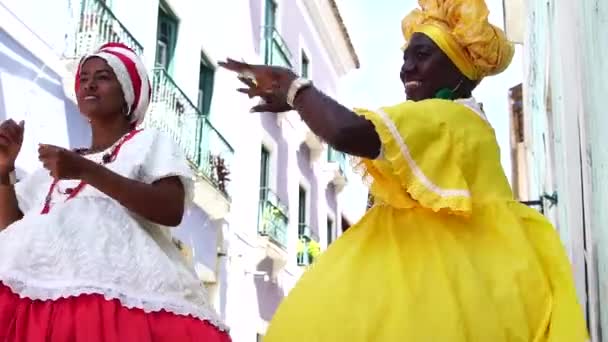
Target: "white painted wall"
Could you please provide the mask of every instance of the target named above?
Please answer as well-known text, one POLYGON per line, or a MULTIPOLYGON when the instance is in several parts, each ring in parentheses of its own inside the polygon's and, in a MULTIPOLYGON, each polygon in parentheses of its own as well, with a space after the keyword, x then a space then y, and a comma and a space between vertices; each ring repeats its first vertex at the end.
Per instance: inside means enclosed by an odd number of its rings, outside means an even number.
MULTIPOLYGON (((18 170, 28 173, 40 167, 37 156, 38 143, 45 143, 68 147, 78 146, 88 143, 90 134, 85 121, 80 115, 64 90, 64 78, 67 74, 59 57, 63 47, 59 32, 51 27, 47 29, 41 25, 32 25, 43 20, 41 15, 28 12, 28 7, 21 2, 12 0, 0 2, 0 119, 12 118, 17 121, 26 120, 26 128, 23 148, 17 161, 18 170)), ((67 18, 65 7, 61 9, 41 3, 40 5, 46 12, 39 12, 59 18, 67 18)))
POLYGON ((605 177, 592 178, 603 171, 601 153, 594 155, 594 164, 591 163, 591 151, 602 151, 603 124, 596 124, 604 118, 603 111, 594 110, 593 102, 587 100, 601 98, 601 91, 596 86, 589 86, 599 74, 595 63, 604 59, 598 58, 588 61, 590 51, 600 52, 606 50, 590 37, 600 28, 606 28, 598 7, 581 7, 576 3, 556 1, 549 1, 541 3, 527 2, 526 64, 527 104, 536 138, 532 143, 536 153, 531 160, 531 165, 537 168, 536 178, 538 185, 544 183, 546 189, 552 186, 557 190, 559 202, 550 212, 550 216, 555 222, 572 263, 579 301, 586 307, 592 341, 600 341, 600 302, 603 294, 598 277, 602 277, 600 257, 602 252, 603 230, 604 222, 596 219, 605 211, 602 206, 605 191, 598 190, 604 183, 605 177), (551 149, 545 150, 538 138, 543 132, 551 149), (546 100, 551 109, 550 114, 544 107, 546 100), (589 18, 588 13, 595 15, 589 18))
MULTIPOLYGON (((0 120, 8 117, 27 120, 25 143, 17 166, 26 173, 40 166, 37 160, 37 144, 41 142, 70 147, 86 145, 90 138, 89 128, 72 101, 71 80, 73 76, 66 68, 62 55, 73 42, 73 26, 77 21, 77 0, 0 0, 0 120)), ((213 288, 213 301, 231 327, 234 341, 254 341, 256 334, 265 332, 267 323, 258 316, 258 296, 253 282, 256 265, 251 263, 262 252, 257 233, 260 150, 262 141, 277 145, 262 128, 259 115, 250 114, 248 110, 255 102, 235 92, 240 83, 232 74, 219 69, 215 76, 211 115, 213 123, 235 149, 235 158, 231 170, 232 204, 231 211, 224 224, 215 222, 212 226, 223 230, 224 241, 222 247, 229 253, 217 263, 225 264, 225 275, 218 275, 219 285, 213 288)), ((179 18, 178 39, 175 54, 174 80, 192 101, 196 101, 198 89, 199 65, 201 50, 214 63, 227 57, 258 63, 262 60, 255 51, 257 41, 252 38, 249 0, 204 2, 187 0, 167 0, 168 5, 179 18)), ((150 71, 154 67, 158 0, 130 0, 126 1, 112 1, 112 11, 128 30, 144 47, 144 62, 150 71)), ((364 213, 367 193, 355 174, 349 173, 349 182, 338 200, 338 209, 344 211, 351 222, 355 221, 364 213)), ((286 292, 293 287, 302 271, 296 264, 297 220, 292 219, 290 225, 289 260, 285 269, 274 279, 286 292)), ((282 135, 287 141, 289 153, 288 176, 290 189, 296 189, 299 176, 296 152, 300 144, 298 127, 282 121, 282 135)), ((185 222, 186 228, 211 227, 196 211, 185 222)), ((322 242, 326 241, 325 226, 327 207, 319 210, 319 232, 322 242)), ((297 217, 297 191, 289 194, 291 218, 297 217)), ((325 177, 322 165, 326 159, 322 155, 313 166, 315 176, 325 177)), ((319 191, 319 197, 312 200, 325 204, 325 191, 319 191)), ((339 231, 339 211, 334 222, 339 231)), ((319 46, 306 46, 307 49, 319 49, 319 46)), ((337 84, 333 78, 326 84, 337 84)), ((328 89, 328 93, 335 93, 336 89, 328 89)), ((206 231, 205 236, 215 236, 206 231)))

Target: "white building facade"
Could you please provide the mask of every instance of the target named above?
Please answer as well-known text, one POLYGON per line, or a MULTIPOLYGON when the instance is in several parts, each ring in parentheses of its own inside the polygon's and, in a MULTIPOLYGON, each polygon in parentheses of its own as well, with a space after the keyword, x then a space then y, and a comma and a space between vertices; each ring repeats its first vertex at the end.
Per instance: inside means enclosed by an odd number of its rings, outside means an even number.
POLYGON ((187 0, 0 0, 0 118, 26 119, 25 143, 18 161, 18 170, 21 177, 39 166, 36 149, 40 142, 69 147, 87 146, 90 138, 88 125, 78 112, 73 92, 75 66, 80 56, 108 41, 123 42, 142 54, 153 81, 153 97, 145 124, 162 130, 174 137, 184 150, 197 174, 195 202, 181 226, 174 230, 176 242, 192 262, 202 282, 209 290, 214 304, 229 326, 235 342, 254 341, 262 335, 277 306, 315 257, 365 212, 366 195, 358 177, 354 175, 344 155, 330 149, 304 125, 296 113, 270 114, 249 114, 249 108, 256 103, 235 91, 240 85, 233 75, 217 68, 217 61, 230 57, 248 62, 284 65, 311 79, 328 95, 335 95, 337 80, 358 65, 358 59, 334 0, 241 0, 214 2, 187 0), (361 198, 359 206, 345 208, 345 196, 361 198))
POLYGON ((608 257, 606 224, 608 223, 607 198, 608 143, 606 134, 605 95, 608 90, 605 80, 608 76, 608 2, 599 0, 574 2, 549 0, 543 1, 504 0, 505 7, 510 16, 511 37, 525 45, 525 75, 523 85, 523 109, 519 125, 513 126, 518 130, 525 157, 519 178, 526 178, 526 191, 546 208, 545 212, 555 224, 572 262, 578 296, 584 308, 592 341, 608 341, 608 257))

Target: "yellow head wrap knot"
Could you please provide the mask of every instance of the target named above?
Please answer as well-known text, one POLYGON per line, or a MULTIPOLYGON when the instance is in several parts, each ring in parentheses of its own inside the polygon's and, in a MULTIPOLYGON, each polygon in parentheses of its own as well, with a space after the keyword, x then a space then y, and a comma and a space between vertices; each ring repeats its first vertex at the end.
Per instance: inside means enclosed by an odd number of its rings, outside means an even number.
POLYGON ((410 40, 412 35, 417 32, 423 33, 433 40, 467 78, 477 81, 485 77, 498 74, 505 70, 511 62, 514 52, 514 46, 507 40, 503 31, 489 23, 488 18, 489 12, 484 0, 418 0, 420 9, 415 9, 402 20, 402 30, 406 41, 410 40))

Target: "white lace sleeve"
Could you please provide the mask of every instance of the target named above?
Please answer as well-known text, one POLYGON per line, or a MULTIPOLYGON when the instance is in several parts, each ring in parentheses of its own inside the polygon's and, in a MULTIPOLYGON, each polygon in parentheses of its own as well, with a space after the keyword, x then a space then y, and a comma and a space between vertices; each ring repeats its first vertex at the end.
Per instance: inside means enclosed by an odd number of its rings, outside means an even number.
POLYGON ((149 184, 161 179, 175 176, 179 177, 183 184, 186 195, 186 203, 187 207, 192 201, 194 188, 194 175, 180 147, 168 136, 160 132, 153 133, 153 140, 141 167, 141 173, 142 181, 149 184))

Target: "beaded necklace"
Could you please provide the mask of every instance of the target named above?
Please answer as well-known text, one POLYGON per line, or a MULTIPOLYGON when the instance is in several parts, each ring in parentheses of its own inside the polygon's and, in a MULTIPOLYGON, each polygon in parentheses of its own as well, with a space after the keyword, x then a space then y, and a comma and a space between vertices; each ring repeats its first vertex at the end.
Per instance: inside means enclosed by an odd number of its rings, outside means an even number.
MULTIPOLYGON (((106 165, 114 161, 123 145, 142 130, 132 130, 116 142, 109 152, 104 154, 100 163, 100 165, 106 165)), ((51 208, 52 194, 56 187, 60 179, 55 178, 51 184, 48 192, 45 198, 44 204, 40 214, 44 215, 49 213, 51 208)), ((87 184, 81 180, 75 188, 67 188, 63 193, 68 196, 65 201, 72 199, 80 193, 87 184)), ((82 155, 88 149, 76 149, 75 152, 82 155)))

